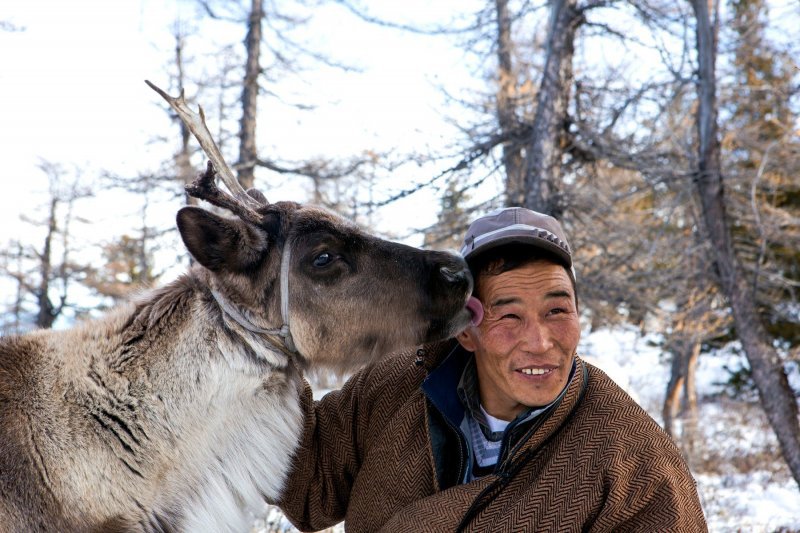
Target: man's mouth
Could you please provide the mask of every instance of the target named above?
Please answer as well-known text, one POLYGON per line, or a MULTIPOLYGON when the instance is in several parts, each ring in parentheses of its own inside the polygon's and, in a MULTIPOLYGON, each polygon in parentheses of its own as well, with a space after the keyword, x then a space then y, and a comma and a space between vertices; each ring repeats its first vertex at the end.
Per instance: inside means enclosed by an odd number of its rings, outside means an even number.
POLYGON ((551 373, 555 368, 523 368, 516 371, 528 375, 543 375, 551 373))

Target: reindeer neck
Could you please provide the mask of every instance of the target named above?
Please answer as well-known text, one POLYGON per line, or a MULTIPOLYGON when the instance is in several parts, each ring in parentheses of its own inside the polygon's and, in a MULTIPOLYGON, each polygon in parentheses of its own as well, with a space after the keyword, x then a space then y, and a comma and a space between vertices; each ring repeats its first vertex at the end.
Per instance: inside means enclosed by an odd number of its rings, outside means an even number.
MULTIPOLYGON (((299 356, 294 348, 288 328, 288 324, 285 320, 280 328, 264 327, 261 319, 253 317, 248 309, 236 303, 236 299, 224 296, 221 290, 205 271, 200 271, 202 299, 204 306, 209 312, 207 319, 212 325, 220 350, 226 353, 223 344, 232 350, 240 351, 244 349, 261 364, 266 363, 274 368, 284 369, 294 359, 299 356)), ((287 316, 282 308, 282 316, 287 316)))

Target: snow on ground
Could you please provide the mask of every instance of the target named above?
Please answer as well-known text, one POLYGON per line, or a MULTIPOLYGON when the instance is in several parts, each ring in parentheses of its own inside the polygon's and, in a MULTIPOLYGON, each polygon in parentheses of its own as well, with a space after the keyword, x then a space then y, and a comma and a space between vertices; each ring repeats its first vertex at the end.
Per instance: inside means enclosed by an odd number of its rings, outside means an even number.
MULTIPOLYGON (((724 385, 730 373, 747 366, 738 345, 733 344, 712 354, 701 354, 696 374, 699 409, 697 424, 689 420, 675 421, 676 435, 680 435, 680 445, 697 482, 701 500, 711 532, 751 532, 755 533, 800 532, 800 490, 780 457, 778 444, 754 394, 747 400, 733 399, 726 394, 724 385)), ((669 376, 669 362, 662 354, 658 337, 640 335, 637 329, 623 327, 585 332, 579 350, 581 357, 602 369, 624 389, 661 424, 662 405, 669 376)), ((253 533, 296 532, 277 509, 266 506, 264 515, 254 522, 253 533)), ((790 368, 790 381, 796 389, 800 386, 800 368, 796 365, 790 368)), ((339 533, 345 530, 339 525, 328 531, 339 533)))

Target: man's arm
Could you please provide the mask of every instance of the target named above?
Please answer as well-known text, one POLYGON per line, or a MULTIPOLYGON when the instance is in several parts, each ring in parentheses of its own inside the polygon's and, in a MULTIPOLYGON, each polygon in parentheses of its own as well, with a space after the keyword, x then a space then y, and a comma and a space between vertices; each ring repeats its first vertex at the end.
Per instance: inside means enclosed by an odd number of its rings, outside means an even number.
POLYGON ((306 381, 301 396, 301 404, 305 419, 300 443, 295 453, 282 495, 276 503, 294 525, 303 531, 324 529, 342 521, 345 517, 352 485, 359 468, 359 447, 358 426, 361 415, 359 400, 367 372, 363 370, 347 381, 341 390, 332 391, 319 401, 313 400, 311 387, 306 381))
POLYGON ((640 456, 634 453, 617 455, 617 464, 611 466, 606 479, 606 500, 600 514, 592 527, 592 531, 652 532, 657 531, 707 532, 707 527, 694 481, 685 463, 676 448, 670 444, 640 456))

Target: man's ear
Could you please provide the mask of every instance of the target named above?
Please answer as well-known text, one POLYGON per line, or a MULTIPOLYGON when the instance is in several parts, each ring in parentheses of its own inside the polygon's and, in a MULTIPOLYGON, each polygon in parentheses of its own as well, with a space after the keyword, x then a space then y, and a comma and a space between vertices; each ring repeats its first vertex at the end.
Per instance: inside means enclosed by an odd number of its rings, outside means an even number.
POLYGON ((478 329, 474 326, 469 326, 455 337, 464 349, 471 352, 475 352, 477 346, 477 342, 475 337, 478 329))
POLYGON ((247 269, 256 263, 267 249, 267 237, 265 232, 238 219, 224 218, 198 207, 184 207, 177 213, 177 225, 183 241, 195 260, 210 270, 216 272, 224 271, 239 272, 247 269))

